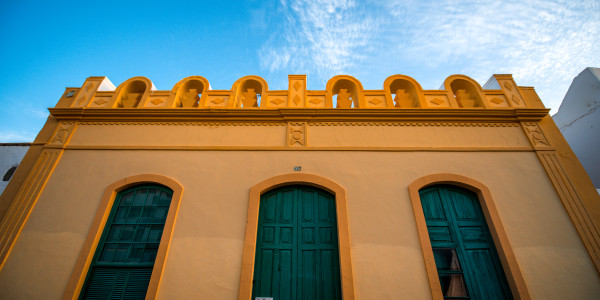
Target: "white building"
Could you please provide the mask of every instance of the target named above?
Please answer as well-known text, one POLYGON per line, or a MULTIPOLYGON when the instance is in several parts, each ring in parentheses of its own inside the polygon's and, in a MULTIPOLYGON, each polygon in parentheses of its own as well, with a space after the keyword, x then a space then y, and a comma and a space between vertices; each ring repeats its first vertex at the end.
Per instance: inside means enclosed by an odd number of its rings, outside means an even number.
POLYGON ((600 188, 600 155, 597 153, 600 148, 600 68, 587 67, 573 81, 568 91, 563 100, 558 112, 552 117, 567 141, 589 175, 593 182, 596 188, 600 188))

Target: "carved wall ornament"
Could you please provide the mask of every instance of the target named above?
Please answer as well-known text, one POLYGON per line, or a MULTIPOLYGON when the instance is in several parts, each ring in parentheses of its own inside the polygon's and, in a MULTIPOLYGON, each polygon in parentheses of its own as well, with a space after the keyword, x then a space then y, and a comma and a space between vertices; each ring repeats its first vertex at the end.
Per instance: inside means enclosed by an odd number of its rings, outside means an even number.
POLYGON ((242 103, 244 108, 251 107, 257 107, 257 94, 254 89, 248 87, 247 91, 242 93, 242 103))
POLYGON ((519 98, 514 95, 511 97, 511 101, 516 104, 518 104, 516 105, 520 104, 520 102, 519 98))
POLYGON ((319 98, 314 98, 314 97, 310 99, 309 102, 315 104, 315 105, 317 104, 321 104, 319 103, 323 102, 323 100, 319 98))
POLYGON ((85 86, 80 90, 78 95, 74 102, 73 106, 82 107, 86 106, 90 99, 92 99, 94 95, 99 84, 95 84, 97 83, 93 82, 86 82, 85 86))
POLYGON ((306 147, 306 123, 301 122, 299 123, 288 123, 287 136, 288 146, 293 147, 306 147))
POLYGON ((550 145, 548 141, 544 135, 541 129, 537 123, 523 123, 523 127, 524 127, 527 134, 534 147, 544 146, 548 147, 550 145))
POLYGON ((284 102, 284 100, 280 98, 274 98, 276 99, 272 99, 270 102, 276 105, 278 105, 284 102))
POLYGON ((443 100, 438 98, 433 98, 435 99, 430 100, 431 103, 437 105, 439 105, 445 102, 443 100))
POLYGON ((151 99, 151 103, 155 105, 157 105, 162 104, 165 100, 161 98, 156 98, 152 100, 151 99))
POLYGON ((54 135, 51 140, 50 144, 57 145, 64 145, 69 136, 75 124, 71 123, 60 123, 54 135))
POLYGON ((102 106, 110 101, 106 98, 99 98, 95 100, 94 101, 93 103, 97 106, 102 106))
POLYGON ((424 126, 447 127, 519 127, 519 123, 493 123, 489 122, 485 123, 481 122, 472 123, 462 122, 310 122, 309 124, 312 126, 402 126, 419 127, 424 126))
POLYGON ((181 107, 187 107, 185 108, 193 107, 197 104, 200 99, 198 89, 193 88, 183 92, 182 93, 180 97, 181 103, 181 107))
POLYGON ((411 98, 411 94, 407 93, 404 89, 397 89, 396 92, 394 100, 395 104, 395 107, 399 108, 403 108, 412 107, 413 105, 413 99, 411 98))
POLYGON ((337 95, 337 107, 345 109, 350 108, 352 107, 352 103, 353 101, 351 98, 351 93, 348 93, 347 89, 340 89, 339 93, 337 95))
POLYGON ((370 98, 368 102, 374 105, 378 105, 382 103, 384 101, 379 98, 373 97, 375 98, 370 98))
POLYGON ((210 102, 214 104, 218 105, 226 101, 222 98, 214 98, 213 100, 212 98, 210 102))
POLYGON ((496 97, 496 98, 491 99, 490 101, 496 104, 501 104, 499 103, 505 102, 501 99, 496 97))
POLYGON ((128 122, 118 122, 110 121, 106 122, 98 121, 85 121, 79 123, 80 126, 93 125, 139 125, 143 126, 152 125, 180 126, 205 126, 209 127, 230 126, 283 126, 287 124, 284 122, 246 122, 242 121, 238 122, 233 121, 231 122, 148 122, 144 121, 134 122, 136 121, 128 122))

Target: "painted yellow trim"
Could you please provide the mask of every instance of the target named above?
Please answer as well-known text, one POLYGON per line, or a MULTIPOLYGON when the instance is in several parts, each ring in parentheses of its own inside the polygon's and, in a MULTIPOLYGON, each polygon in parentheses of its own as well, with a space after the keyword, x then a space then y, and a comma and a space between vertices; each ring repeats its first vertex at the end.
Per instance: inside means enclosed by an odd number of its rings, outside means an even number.
POLYGON ((536 122, 548 115, 549 109, 490 109, 472 108, 468 109, 436 108, 416 108, 406 109, 388 108, 352 109, 330 108, 286 108, 236 109, 214 108, 122 108, 118 109, 94 108, 49 108, 50 113, 58 120, 74 120, 91 122, 96 121, 149 122, 201 122, 246 121, 262 123, 268 123, 274 121, 306 121, 310 122, 329 121, 368 122, 392 122, 396 121, 411 122, 453 122, 467 123, 474 122, 536 122))
POLYGON ((540 151, 553 149, 540 148, 536 153, 541 163, 572 221, 597 271, 600 272, 600 197, 587 173, 562 135, 551 117, 547 115, 539 124, 540 131, 543 139, 555 147, 555 151, 540 151))
POLYGON ((419 237, 421 244, 427 273, 433 299, 443 299, 442 293, 431 244, 423 211, 419 194, 419 190, 425 187, 436 184, 449 184, 461 187, 472 191, 476 193, 481 205, 504 270, 506 274, 514 299, 531 299, 531 298, 518 264, 505 232, 499 215, 497 211, 489 189, 483 184, 471 178, 460 175, 445 173, 426 175, 418 179, 409 185, 409 191, 417 226, 419 237))
MULTIPOLYGON (((312 147, 294 148, 282 146, 267 146, 263 147, 257 146, 165 146, 161 145, 141 146, 97 145, 71 145, 64 148, 66 150, 112 150, 116 151, 139 150, 174 151, 349 151, 404 152, 533 152, 532 148, 526 147, 438 147, 434 148, 428 147, 357 147, 353 146, 349 147, 312 147)), ((54 148, 50 146, 48 148, 54 148)))
POLYGON ((124 178, 110 185, 106 188, 89 232, 81 251, 69 280, 62 299, 78 299, 86 277, 97 246, 116 197, 119 192, 132 186, 147 183, 157 183, 170 188, 173 192, 171 203, 167 217, 153 269, 146 297, 146 299, 154 299, 156 298, 167 256, 178 210, 181 201, 183 190, 183 186, 177 181, 171 178, 165 176, 154 174, 142 174, 124 178))
POLYGON ((13 247, 38 200, 48 180, 55 168, 62 155, 63 151, 54 149, 43 149, 25 180, 15 196, 0 224, 0 271, 1 271, 13 247))
POLYGON ((281 186, 296 184, 304 184, 314 186, 325 190, 333 194, 335 198, 337 215, 340 262, 340 268, 342 287, 342 295, 344 300, 351 300, 355 299, 355 291, 351 259, 351 255, 346 193, 345 189, 337 183, 331 180, 318 175, 302 173, 292 173, 277 176, 267 179, 251 187, 249 195, 248 215, 243 253, 239 295, 239 300, 250 300, 252 293, 252 284, 254 269, 256 244, 258 225, 260 198, 263 193, 281 186))

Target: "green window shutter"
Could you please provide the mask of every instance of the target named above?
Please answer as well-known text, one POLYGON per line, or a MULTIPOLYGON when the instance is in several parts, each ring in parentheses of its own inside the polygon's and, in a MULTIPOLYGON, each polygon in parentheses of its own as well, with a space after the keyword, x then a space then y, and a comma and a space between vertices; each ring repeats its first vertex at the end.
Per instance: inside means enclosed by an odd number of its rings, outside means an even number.
POLYGON ((438 185, 424 189, 419 192, 442 290, 445 299, 513 299, 481 207, 476 195, 470 191, 449 185, 438 185))
POLYGON ((334 197, 330 194, 312 187, 302 186, 287 186, 266 193, 261 197, 257 238, 255 269, 253 291, 253 297, 272 297, 276 299, 341 299, 341 290, 336 213, 334 197))
POLYGON ((159 245, 172 196, 172 190, 154 184, 134 187, 123 191, 117 195, 93 259, 79 299, 141 299, 145 297, 159 245))

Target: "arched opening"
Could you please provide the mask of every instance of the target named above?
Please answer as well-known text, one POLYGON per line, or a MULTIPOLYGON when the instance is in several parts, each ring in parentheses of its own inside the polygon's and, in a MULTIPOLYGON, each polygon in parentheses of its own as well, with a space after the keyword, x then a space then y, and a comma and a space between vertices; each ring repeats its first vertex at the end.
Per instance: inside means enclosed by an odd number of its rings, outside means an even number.
POLYGON ((341 289, 338 242, 336 208, 334 195, 321 189, 305 185, 288 185, 269 191, 261 196, 260 203, 252 297, 266 297, 276 299, 341 299, 341 289))
POLYGON ((138 299, 144 299, 147 292, 170 206, 173 191, 167 187, 155 184, 142 184, 125 189, 117 194, 90 266, 81 294, 79 299, 121 299, 125 298, 138 299))
POLYGON ((484 107, 483 102, 479 93, 478 89, 470 82, 466 80, 462 79, 455 79, 450 84, 452 91, 457 102, 461 108, 469 108, 484 107))
POLYGON ((400 108, 411 108, 420 107, 419 99, 417 90, 414 84, 407 80, 403 79, 396 79, 389 85, 389 89, 390 93, 394 95, 393 99, 395 107, 400 108))
MULTIPOLYGON (((447 214, 439 203, 441 197, 453 199, 458 197, 452 192, 436 192, 436 188, 450 187, 459 191, 459 197, 466 198, 470 197, 471 201, 478 203, 481 210, 495 249, 498 254, 500 261, 513 297, 517 299, 531 299, 528 290, 503 226, 490 191, 484 184, 466 176, 448 173, 439 173, 425 176, 418 179, 411 183, 408 188, 413 209, 427 273, 433 299, 443 299, 441 281, 439 276, 438 265, 433 249, 438 242, 444 242, 443 232, 451 232, 448 223, 444 228, 444 223, 434 224, 438 221, 443 222, 440 217, 447 214), (429 196, 432 200, 422 201, 429 196), (431 220, 433 224, 427 222, 427 218, 431 220), (427 210, 431 211, 426 215, 427 210), (437 233, 442 231, 442 235, 437 233), (438 241, 437 236, 441 236, 438 241)), ((444 266, 442 259, 445 251, 437 254, 440 266, 444 266)), ((458 235, 451 235, 453 242, 457 241, 458 235)), ((473 211, 472 206, 463 210, 473 211)), ((471 232, 467 229, 463 231, 468 235, 471 232)), ((450 255, 450 264, 453 262, 450 255)), ((455 210, 455 206, 449 206, 455 210)))
MULTIPOLYGON (((134 210, 141 213, 142 218, 151 217, 153 211, 155 219, 162 214, 165 202, 162 196, 162 191, 171 193, 170 201, 156 252, 149 246, 148 258, 154 253, 151 275, 145 290, 146 298, 151 299, 156 298, 160 280, 165 264, 167 252, 172 235, 177 214, 183 191, 183 186, 175 180, 168 177, 156 174, 141 174, 124 178, 111 184, 106 187, 92 225, 72 272, 62 299, 78 299, 82 293, 86 279, 97 253, 102 253, 99 241, 108 239, 110 234, 109 225, 114 222, 109 222, 109 218, 116 219, 121 209, 117 199, 123 200, 131 190, 155 189, 160 188, 161 194, 156 210, 153 208, 155 196, 150 200, 150 193, 146 193, 146 200, 140 211, 139 207, 134 210), (145 210, 149 214, 144 216, 145 210)), ((131 209, 127 207, 127 219, 131 209)), ((137 226, 133 238, 138 231, 137 226)), ((130 203, 125 199, 125 204, 130 203)), ((136 214, 131 214, 132 219, 136 214)), ((150 231, 147 236, 150 238, 150 231)), ((138 200, 140 204, 143 202, 138 200)))
POLYGON ((185 108, 198 107, 200 99, 205 88, 204 83, 199 80, 193 79, 186 82, 177 92, 176 98, 174 104, 175 107, 181 107, 185 108))
POLYGON ((244 81, 241 85, 238 93, 238 97, 241 103, 241 107, 248 108, 252 108, 259 107, 261 102, 261 98, 263 93, 263 89, 261 84, 258 80, 249 79, 244 81))
POLYGON ((135 80, 127 84, 120 93, 117 102, 118 107, 125 108, 135 108, 139 103, 142 97, 145 92, 147 87, 144 82, 139 80, 135 80))
POLYGON ((334 197, 336 216, 338 246, 339 252, 339 269, 341 285, 341 294, 343 299, 355 299, 354 283, 351 260, 349 231, 346 193, 344 188, 338 184, 326 178, 314 174, 298 173, 285 174, 269 178, 253 186, 250 190, 249 196, 248 213, 242 263, 239 295, 239 299, 249 300, 254 299, 252 296, 255 265, 255 260, 258 240, 259 214, 261 199, 263 195, 267 195, 271 191, 281 187, 292 186, 298 185, 315 188, 323 193, 328 193, 334 197))
POLYGON ((421 189, 419 193, 428 231, 442 294, 445 299, 512 299, 512 295, 495 246, 482 209, 476 194, 470 191, 456 186, 444 184, 438 184, 421 189))
POLYGON ((332 91, 332 95, 337 95, 337 103, 336 108, 350 108, 354 107, 355 108, 359 107, 358 102, 358 94, 359 96, 358 88, 355 83, 349 80, 345 79, 339 79, 333 86, 332 91))

